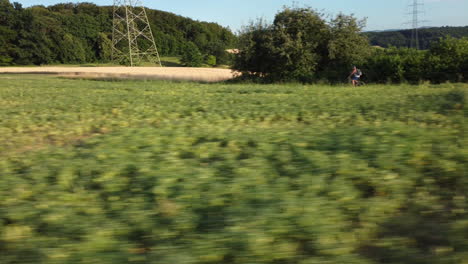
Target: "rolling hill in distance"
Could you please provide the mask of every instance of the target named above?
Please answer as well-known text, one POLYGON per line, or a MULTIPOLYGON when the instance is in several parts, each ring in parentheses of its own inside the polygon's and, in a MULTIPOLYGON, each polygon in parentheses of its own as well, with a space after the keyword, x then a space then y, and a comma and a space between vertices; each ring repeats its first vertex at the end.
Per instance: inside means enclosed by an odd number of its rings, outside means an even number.
MULTIPOLYGON (((371 45, 380 46, 385 48, 390 46, 401 47, 406 47, 410 46, 412 31, 411 29, 397 29, 393 30, 375 31, 364 32, 365 35, 368 36, 371 45)), ((440 39, 448 36, 458 38, 468 37, 468 26, 458 27, 445 26, 443 27, 434 27, 420 28, 419 31, 420 47, 423 49, 427 49, 432 41, 437 41, 440 39)))

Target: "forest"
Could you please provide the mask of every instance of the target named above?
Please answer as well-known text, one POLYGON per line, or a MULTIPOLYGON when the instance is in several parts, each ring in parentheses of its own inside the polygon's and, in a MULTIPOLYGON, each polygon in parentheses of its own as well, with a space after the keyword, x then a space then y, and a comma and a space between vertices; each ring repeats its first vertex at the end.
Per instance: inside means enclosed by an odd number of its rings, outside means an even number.
MULTIPOLYGON (((59 63, 63 64, 105 62, 109 61, 111 56, 112 26, 112 6, 100 6, 90 3, 82 3, 78 4, 68 3, 47 6, 36 6, 25 8, 19 3, 12 3, 8 0, 0 0, 0 65, 37 65, 59 63)), ((216 57, 218 64, 226 63, 228 56, 225 52, 226 48, 231 48, 235 45, 236 37, 230 30, 215 23, 201 22, 163 11, 147 9, 148 16, 160 54, 164 56, 181 55, 188 45, 192 50, 194 45, 199 53, 206 57, 216 57)))
MULTIPOLYGON (((378 46, 386 48, 391 46, 396 47, 409 47, 411 42, 412 31, 410 28, 405 30, 383 31, 366 32, 364 33, 369 39, 371 45, 378 46)), ((418 30, 419 38, 419 46, 423 49, 429 49, 431 42, 435 42, 442 38, 449 36, 455 38, 459 38, 468 37, 468 26, 458 27, 445 26, 443 27, 438 27, 422 28, 418 30)))

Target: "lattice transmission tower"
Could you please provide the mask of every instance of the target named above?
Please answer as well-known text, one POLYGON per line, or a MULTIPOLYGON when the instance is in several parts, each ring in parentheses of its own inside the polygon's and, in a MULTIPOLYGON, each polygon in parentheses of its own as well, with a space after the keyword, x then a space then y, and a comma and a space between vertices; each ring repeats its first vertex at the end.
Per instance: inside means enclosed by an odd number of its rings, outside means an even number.
POLYGON ((124 64, 132 66, 141 64, 145 59, 150 62, 162 66, 160 58, 154 38, 146 12, 141 0, 114 0, 113 13, 112 60, 124 64))
POLYGON ((412 21, 406 24, 411 24, 412 28, 411 38, 410 45, 411 48, 420 49, 419 32, 419 26, 420 28, 422 22, 426 22, 422 20, 420 20, 420 15, 424 13, 424 1, 422 0, 411 0, 411 2, 408 6, 413 10, 409 13, 412 17, 412 21))

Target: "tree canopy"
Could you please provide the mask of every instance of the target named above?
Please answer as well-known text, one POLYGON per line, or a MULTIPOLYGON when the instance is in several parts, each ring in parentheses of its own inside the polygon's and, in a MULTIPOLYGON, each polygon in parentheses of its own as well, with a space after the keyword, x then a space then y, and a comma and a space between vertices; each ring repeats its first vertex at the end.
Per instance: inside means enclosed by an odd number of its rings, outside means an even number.
MULTIPOLYGON (((63 3, 46 7, 40 5, 27 8, 23 8, 20 3, 11 3, 7 0, 0 0, 0 65, 23 65, 30 64, 106 62, 110 59, 110 49, 112 34, 112 6, 100 6, 90 3, 63 3)), ((223 50, 234 47, 237 38, 230 30, 215 23, 201 22, 163 11, 147 9, 147 13, 160 54, 171 56, 183 54, 187 42, 193 42, 203 55, 221 57, 218 61, 223 64, 227 61, 223 50)))
POLYGON ((354 64, 363 62, 370 49, 367 38, 360 34, 365 22, 348 15, 340 14, 328 22, 324 15, 310 8, 290 8, 286 7, 276 15, 273 24, 269 25, 260 20, 244 28, 239 40, 239 46, 240 52, 236 58, 234 68, 244 73, 245 76, 256 76, 268 81, 298 81, 307 82, 323 78, 332 79, 337 77, 344 70, 348 69, 354 64))

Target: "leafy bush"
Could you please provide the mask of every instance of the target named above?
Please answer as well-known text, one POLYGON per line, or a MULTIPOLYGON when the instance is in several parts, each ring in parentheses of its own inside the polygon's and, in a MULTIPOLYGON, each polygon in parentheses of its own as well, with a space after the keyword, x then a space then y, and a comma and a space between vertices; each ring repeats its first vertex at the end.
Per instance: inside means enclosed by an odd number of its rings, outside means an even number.
POLYGON ((103 62, 107 62, 111 60, 112 58, 112 41, 107 35, 103 33, 99 33, 98 35, 97 44, 97 52, 99 55, 99 60, 103 62))
POLYGON ((457 39, 453 38, 447 38, 434 43, 429 50, 428 59, 428 74, 427 78, 432 81, 438 82, 449 81, 457 82, 462 81, 468 81, 468 38, 457 39))
POLYGON ((86 54, 83 46, 80 40, 70 34, 65 34, 62 41, 63 47, 58 51, 60 52, 59 59, 62 63, 82 63, 86 61, 86 54))
POLYGON ((363 66, 364 71, 366 75, 367 80, 373 82, 388 82, 399 83, 405 81, 415 83, 425 79, 426 71, 425 64, 426 52, 407 48, 392 48, 394 47, 386 49, 376 49, 363 66))
POLYGON ((431 47, 428 51, 419 51, 414 49, 402 48, 375 49, 372 56, 371 55, 363 66, 364 70, 369 81, 378 82, 384 82, 388 81, 395 82, 405 82, 417 83, 421 81, 428 80, 437 83, 449 81, 454 82, 462 82, 468 80, 468 38, 461 39, 445 38, 433 43, 431 47))
POLYGON ((200 67, 203 63, 203 56, 197 47, 193 42, 188 42, 185 46, 182 54, 181 61, 185 66, 192 67, 200 67))
POLYGON ((212 41, 208 46, 206 53, 207 53, 209 57, 210 55, 216 57, 216 64, 217 66, 222 65, 232 65, 233 61, 233 56, 226 51, 226 45, 225 45, 220 41, 212 41))
POLYGON ((207 57, 206 55, 205 63, 211 66, 216 66, 217 64, 217 59, 216 57, 212 55, 208 55, 207 57))

